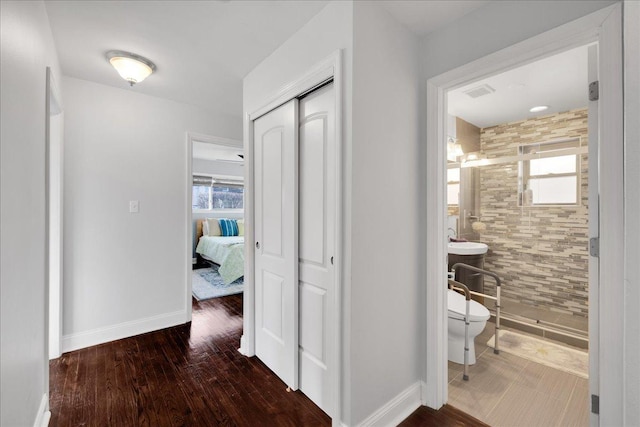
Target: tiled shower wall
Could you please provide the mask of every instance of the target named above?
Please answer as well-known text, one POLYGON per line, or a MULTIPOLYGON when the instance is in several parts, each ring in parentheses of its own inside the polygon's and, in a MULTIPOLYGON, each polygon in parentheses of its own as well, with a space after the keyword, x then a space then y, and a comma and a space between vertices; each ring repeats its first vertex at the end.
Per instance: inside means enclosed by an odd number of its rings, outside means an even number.
MULTIPOLYGON (((552 311, 586 317, 588 312, 588 159, 586 154, 581 156, 581 203, 576 206, 552 206, 518 207, 518 162, 482 167, 480 175, 481 201, 481 221, 486 224, 486 231, 481 234, 480 240, 490 246, 485 261, 485 268, 499 275, 503 282, 502 296, 535 307, 543 306, 552 311)), ((481 136, 482 151, 490 158, 518 155, 518 145, 549 141, 569 137, 580 137, 582 146, 587 146, 587 109, 581 109, 482 129, 481 136)), ((487 278, 484 289, 492 295, 495 291, 492 280, 487 278)))

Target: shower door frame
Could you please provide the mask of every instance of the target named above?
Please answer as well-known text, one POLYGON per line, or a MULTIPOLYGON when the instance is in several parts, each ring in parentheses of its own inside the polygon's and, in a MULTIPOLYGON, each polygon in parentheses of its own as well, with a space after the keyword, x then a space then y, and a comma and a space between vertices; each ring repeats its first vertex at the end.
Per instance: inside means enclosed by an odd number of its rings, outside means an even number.
MULTIPOLYGON (((598 151, 600 170, 607 171, 588 184, 598 186, 599 208, 588 216, 590 222, 595 218, 599 227, 590 228, 590 237, 600 237, 600 253, 598 258, 591 257, 590 264, 599 267, 599 272, 589 277, 590 323, 590 394, 600 396, 600 415, 591 414, 591 424, 622 425, 623 407, 623 330, 624 320, 622 311, 624 290, 623 160, 622 13, 618 3, 427 80, 427 146, 425 164, 427 172, 426 199, 437 202, 437 209, 430 211, 426 227, 427 256, 425 304, 426 310, 425 379, 422 397, 424 405, 437 409, 447 402, 448 387, 447 374, 447 331, 446 274, 447 270, 446 215, 446 159, 445 144, 447 117, 447 91, 572 48, 597 42, 599 51, 598 66, 601 97, 599 101, 596 123, 598 141, 607 141, 607 150, 598 151), (606 375, 600 375, 600 366, 608 366, 606 375), (606 290, 598 285, 606 282, 606 290), (601 337, 598 331, 607 331, 601 337)), ((590 119, 589 136, 594 130, 590 119)))

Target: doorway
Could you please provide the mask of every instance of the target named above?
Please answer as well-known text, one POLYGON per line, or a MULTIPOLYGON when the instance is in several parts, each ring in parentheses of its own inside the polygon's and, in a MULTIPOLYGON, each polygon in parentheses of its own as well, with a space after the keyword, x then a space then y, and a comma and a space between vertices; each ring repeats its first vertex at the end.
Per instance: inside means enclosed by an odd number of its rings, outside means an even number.
POLYGON ((589 97, 585 89, 589 84, 589 53, 597 56, 597 45, 576 47, 486 78, 447 92, 449 120, 447 149, 447 184, 448 268, 460 263, 479 267, 500 277, 500 295, 492 276, 471 275, 472 271, 458 266, 455 270, 456 280, 486 297, 472 294, 471 308, 486 309, 487 321, 474 317, 469 328, 478 336, 470 335, 468 378, 463 380, 463 365, 452 325, 458 318, 454 307, 448 307, 449 339, 449 404, 491 425, 536 424, 585 425, 589 423, 588 399, 589 227, 589 208, 598 210, 589 200, 589 186, 597 184, 597 171, 589 171, 589 97), (469 255, 468 241, 483 249, 469 255), (499 296, 500 322, 496 321, 499 296), (494 338, 499 331, 499 346, 494 338))
MULTIPOLYGON (((500 72, 585 44, 598 42, 598 65, 600 88, 607 87, 608 91, 596 104, 597 112, 589 118, 589 127, 599 125, 594 141, 607 140, 607 150, 590 149, 590 170, 607 170, 606 174, 598 177, 599 205, 590 211, 600 213, 598 218, 590 217, 590 237, 595 244, 599 243, 599 254, 590 253, 590 277, 603 284, 606 276, 607 292, 590 285, 590 320, 589 324, 590 354, 589 393, 594 401, 607 394, 607 415, 613 416, 621 411, 616 411, 618 393, 615 384, 621 381, 621 372, 601 376, 599 367, 607 360, 617 360, 618 355, 610 353, 613 348, 621 348, 621 335, 610 333, 599 335, 599 331, 615 331, 622 326, 616 313, 619 297, 610 295, 620 293, 623 281, 620 273, 614 273, 615 268, 621 268, 622 243, 622 224, 622 134, 622 88, 620 82, 622 71, 621 50, 620 5, 615 5, 535 37, 429 80, 427 84, 428 109, 427 168, 431 185, 427 189, 427 200, 435 200, 439 208, 427 221, 427 239, 433 243, 427 246, 427 331, 426 340, 429 353, 435 355, 426 362, 427 382, 426 404, 437 409, 447 401, 447 349, 447 306, 445 294, 446 260, 446 180, 445 169, 446 103, 446 92, 500 72)), ((598 422, 598 408, 592 408, 591 422, 598 422)), ((604 414, 601 400, 599 414, 604 414)))
POLYGON ((244 161, 242 141, 192 133, 187 134, 188 155, 187 176, 187 228, 188 242, 186 250, 187 268, 185 304, 188 322, 192 318, 192 299, 203 300, 242 292, 244 279, 244 161))

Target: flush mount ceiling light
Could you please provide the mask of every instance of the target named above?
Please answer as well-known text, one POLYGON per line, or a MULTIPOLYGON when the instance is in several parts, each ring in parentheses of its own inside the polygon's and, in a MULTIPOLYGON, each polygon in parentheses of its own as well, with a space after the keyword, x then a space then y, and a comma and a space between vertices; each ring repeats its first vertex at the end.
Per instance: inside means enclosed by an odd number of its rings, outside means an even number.
POLYGON ((529 111, 533 113, 544 111, 548 109, 549 107, 550 106, 542 105, 540 106, 536 106, 532 107, 529 111))
POLYGON ((135 54, 123 51, 108 51, 106 57, 123 79, 129 82, 131 86, 142 81, 150 75, 157 69, 154 63, 146 58, 135 54))

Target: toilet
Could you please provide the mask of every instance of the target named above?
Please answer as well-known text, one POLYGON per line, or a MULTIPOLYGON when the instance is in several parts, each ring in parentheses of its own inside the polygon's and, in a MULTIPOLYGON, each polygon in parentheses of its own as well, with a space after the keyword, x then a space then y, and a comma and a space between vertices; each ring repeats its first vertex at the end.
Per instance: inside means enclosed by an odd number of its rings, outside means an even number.
MULTIPOLYGON (((465 323, 464 318, 466 310, 466 303, 464 295, 450 289, 448 291, 448 360, 455 363, 464 364, 465 330, 465 323)), ((485 306, 473 300, 470 300, 469 326, 468 330, 469 338, 469 349, 468 364, 471 365, 476 363, 474 339, 478 335, 484 330, 487 321, 490 317, 490 312, 485 306)))

